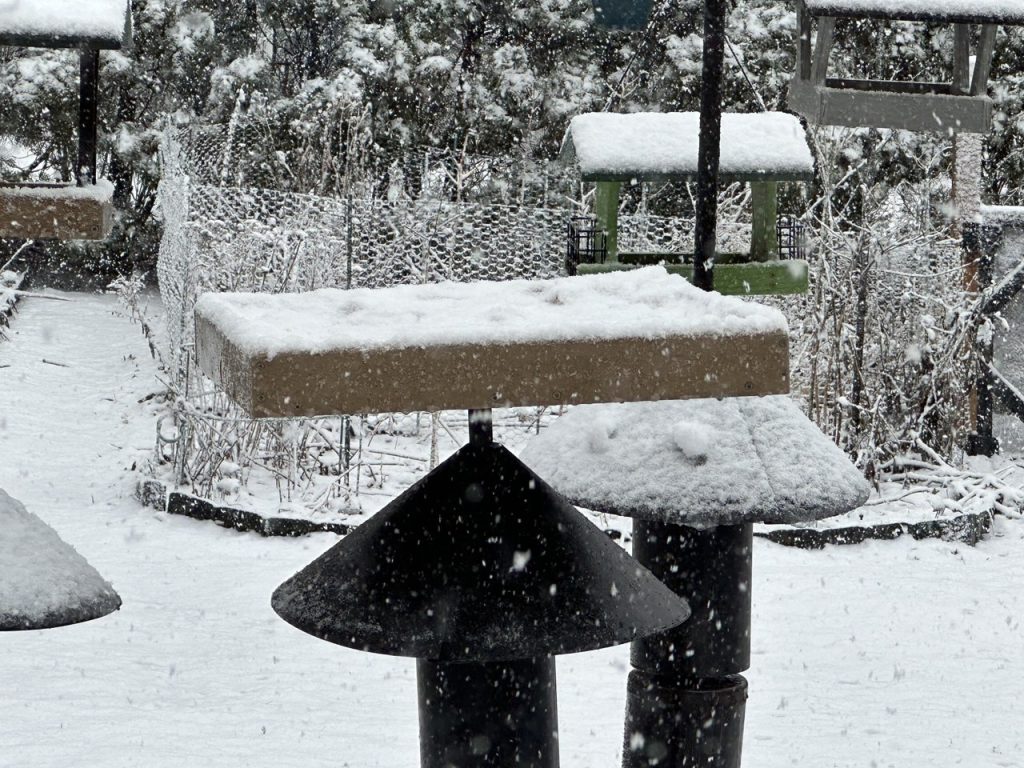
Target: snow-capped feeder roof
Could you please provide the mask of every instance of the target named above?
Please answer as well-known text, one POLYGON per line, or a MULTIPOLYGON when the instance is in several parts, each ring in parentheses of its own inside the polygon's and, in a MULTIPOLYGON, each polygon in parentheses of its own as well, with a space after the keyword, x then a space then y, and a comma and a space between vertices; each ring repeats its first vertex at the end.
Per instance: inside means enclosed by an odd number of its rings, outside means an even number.
POLYGON ((113 589, 82 556, 60 538, 57 533, 15 499, 0 490, 0 630, 22 630, 52 628, 98 618, 120 608, 121 600, 113 589))
MULTIPOLYGON (((560 159, 567 164, 576 162, 584 181, 685 181, 697 179, 698 166, 699 112, 670 112, 666 113, 585 113, 572 118, 562 144, 560 159)), ((722 115, 720 161, 720 178, 724 181, 803 181, 813 178, 813 160, 803 127, 796 116, 778 112, 744 114, 728 113, 722 115)))
POLYGON ((697 527, 754 522, 794 523, 836 516, 859 506, 869 497, 869 485, 840 449, 811 423, 788 397, 773 397, 581 406, 568 412, 528 443, 520 456, 571 502, 593 510, 697 527))
POLYGON ((659 266, 627 272, 547 280, 410 285, 381 289, 321 290, 300 294, 204 294, 196 304, 196 344, 200 366, 244 408, 257 417, 619 401, 782 393, 788 391, 788 341, 786 320, 778 310, 700 290, 659 266))
POLYGON ((6 0, 0 3, 0 45, 57 48, 87 47, 103 49, 117 49, 129 46, 131 35, 131 18, 129 0, 6 0))
POLYGON ((1019 0, 903 0, 896 2, 892 0, 805 0, 808 11, 814 16, 833 17, 855 17, 930 22, 984 24, 1024 24, 1024 3, 1019 0))
POLYGON ((541 657, 617 645, 678 625, 690 615, 689 607, 507 450, 494 443, 463 448, 274 592, 273 609, 288 623, 323 640, 367 651, 443 661, 491 661, 541 657))

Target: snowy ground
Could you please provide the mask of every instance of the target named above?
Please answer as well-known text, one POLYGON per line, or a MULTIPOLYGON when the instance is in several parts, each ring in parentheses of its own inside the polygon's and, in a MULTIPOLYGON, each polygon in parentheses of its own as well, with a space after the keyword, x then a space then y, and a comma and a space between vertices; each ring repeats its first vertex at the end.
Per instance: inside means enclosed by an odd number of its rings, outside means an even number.
MULTIPOLYGON (((145 343, 110 297, 70 295, 72 302, 25 300, 0 351, 0 484, 80 550, 120 592, 125 607, 111 618, 62 629, 0 636, 0 768, 168 766, 413 768, 417 763, 414 669, 410 661, 354 652, 315 640, 282 623, 268 606, 271 589, 337 540, 328 534, 299 539, 266 539, 144 509, 132 498, 132 466, 152 450, 153 405, 137 402, 156 387, 145 343)), ((1024 733, 1017 708, 1024 667, 1021 619, 1024 614, 1024 523, 999 518, 990 539, 973 549, 935 541, 876 542, 809 552, 757 541, 755 551, 753 666, 744 764, 761 768, 867 766, 1024 766, 1024 733)), ((569 768, 610 768, 618 764, 628 650, 619 648, 559 660, 562 763, 569 768)))

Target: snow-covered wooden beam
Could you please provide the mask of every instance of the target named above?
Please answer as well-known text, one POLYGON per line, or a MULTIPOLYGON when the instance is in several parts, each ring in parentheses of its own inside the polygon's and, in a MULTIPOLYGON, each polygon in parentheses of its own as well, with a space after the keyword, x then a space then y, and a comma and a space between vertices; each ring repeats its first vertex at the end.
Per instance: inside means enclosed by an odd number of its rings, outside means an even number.
MULTIPOLYGON (((572 118, 562 144, 560 159, 567 164, 576 163, 584 181, 691 181, 696 179, 698 167, 699 112, 670 112, 666 113, 585 113, 572 118)), ((795 116, 776 112, 746 114, 728 113, 722 116, 720 181, 806 181, 813 178, 814 164, 803 127, 795 116)))
POLYGON ((102 180, 99 184, 84 186, 45 184, 0 185, 0 237, 24 239, 103 240, 109 235, 113 224, 112 185, 102 180))
POLYGON ((814 17, 846 17, 961 24, 1004 24, 1013 25, 1024 24, 1024 2, 1017 0, 805 0, 807 9, 814 17))
POLYGON ((6 0, 0 3, 0 45, 55 48, 68 48, 119 49, 130 44, 132 30, 130 8, 127 0, 6 0))
POLYGON ((768 394, 788 392, 788 338, 785 318, 777 310, 699 290, 658 266, 628 272, 540 281, 449 283, 345 291, 329 289, 300 294, 205 294, 196 305, 196 343, 199 366, 245 410, 256 417, 288 417, 348 413, 478 408, 768 394))

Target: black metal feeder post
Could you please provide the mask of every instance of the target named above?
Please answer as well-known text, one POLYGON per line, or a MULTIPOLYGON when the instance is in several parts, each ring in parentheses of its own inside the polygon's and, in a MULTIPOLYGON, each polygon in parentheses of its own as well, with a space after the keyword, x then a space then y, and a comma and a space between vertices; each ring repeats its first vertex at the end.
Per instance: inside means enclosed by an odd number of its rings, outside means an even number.
MULTIPOLYGON (((993 456, 999 449, 999 440, 993 435, 994 405, 994 389, 996 385, 991 368, 994 355, 994 340, 991 332, 987 337, 980 339, 977 344, 979 370, 974 386, 975 408, 975 428, 967 437, 966 448, 969 455, 993 456)), ((966 222, 963 226, 963 247, 967 258, 975 261, 974 269, 975 285, 967 286, 977 292, 989 290, 993 283, 996 253, 1001 242, 1002 230, 997 226, 966 222)), ((993 324, 993 313, 983 318, 993 324)))
POLYGON ((555 655, 621 644, 678 625, 690 612, 684 603, 506 449, 492 441, 489 410, 470 411, 471 442, 275 591, 272 604, 279 615, 297 628, 334 643, 366 651, 417 658, 421 767, 558 768, 555 655))
POLYGON ((716 251, 717 203, 720 151, 723 69, 725 40, 726 0, 705 0, 704 13, 704 31, 701 81, 696 212, 694 264, 694 285, 704 290, 713 290, 713 269, 716 251))
MULTIPOLYGON (((633 555, 677 594, 688 601, 694 613, 686 625, 633 642, 631 650, 632 669, 628 683, 623 758, 623 768, 740 768, 747 682, 739 673, 749 668, 751 612, 752 528, 750 524, 719 526, 703 530, 675 524, 634 519, 633 555)), ((704 8, 704 36, 694 255, 694 285, 704 290, 713 290, 713 270, 716 248, 717 206, 721 128, 722 76, 727 6, 725 0, 706 0, 704 8)))
POLYGON ((76 176, 78 186, 95 184, 97 179, 98 111, 98 90, 99 52, 97 48, 87 47, 80 50, 80 74, 78 160, 76 176))
POLYGON ((738 768, 740 764, 747 684, 739 673, 749 668, 750 652, 752 551, 752 524, 724 525, 704 530, 671 523, 634 519, 633 555, 674 592, 688 601, 693 613, 685 625, 635 641, 630 649, 633 671, 629 674, 623 767, 630 768, 700 766, 708 768, 738 768))

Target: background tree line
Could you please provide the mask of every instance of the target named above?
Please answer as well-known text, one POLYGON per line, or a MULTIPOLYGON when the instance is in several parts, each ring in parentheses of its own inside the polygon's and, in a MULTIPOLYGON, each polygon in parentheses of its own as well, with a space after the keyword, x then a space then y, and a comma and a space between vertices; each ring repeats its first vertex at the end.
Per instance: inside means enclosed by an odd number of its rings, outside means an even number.
MULTIPOLYGON (((425 145, 485 155, 554 158, 569 117, 584 110, 669 110, 697 108, 701 49, 701 4, 687 0, 658 4, 646 33, 623 34, 594 27, 590 0, 133 0, 134 49, 103 55, 101 173, 115 184, 116 205, 122 212, 114 238, 106 244, 62 246, 53 251, 77 269, 103 277, 154 264, 160 229, 153 212, 159 175, 157 142, 164 123, 224 123, 239 115, 267 127, 265 163, 281 188, 332 193, 354 147, 385 157, 425 145), (316 172, 304 172, 303 158, 315 158, 316 172)), ((69 179, 75 156, 76 62, 73 53, 9 48, 0 57, 0 174, 6 178, 37 176, 69 179)), ((742 111, 785 108, 785 88, 794 66, 794 6, 778 0, 735 0, 728 29, 726 109, 742 111)), ((851 72, 884 77, 946 78, 950 69, 951 29, 867 23, 841 23, 835 57, 851 72)), ((857 168, 857 183, 826 191, 857 207, 857 189, 906 181, 948 181, 949 136, 900 134, 883 141, 877 131, 843 132, 844 150, 830 154, 842 170, 857 168)), ((987 142, 986 193, 992 202, 1023 203, 1024 149, 1024 35, 1018 29, 1002 28, 993 76, 997 123, 987 142)), ((660 198, 666 210, 687 205, 683 193, 660 198)), ((806 191, 809 200, 823 190, 806 191)))

